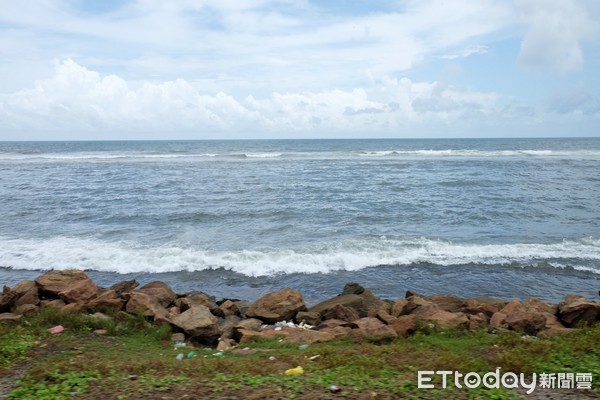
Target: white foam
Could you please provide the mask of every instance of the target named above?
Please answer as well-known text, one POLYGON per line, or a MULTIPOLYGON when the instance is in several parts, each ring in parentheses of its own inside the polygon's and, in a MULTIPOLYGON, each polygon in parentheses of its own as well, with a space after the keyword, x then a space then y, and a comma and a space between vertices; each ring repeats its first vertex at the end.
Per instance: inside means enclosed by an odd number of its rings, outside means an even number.
POLYGON ((284 273, 324 273, 337 270, 355 270, 378 265, 408 265, 422 263, 430 263, 445 266, 468 264, 492 265, 496 264, 525 266, 538 264, 562 268, 568 265, 575 269, 600 274, 600 269, 588 263, 600 261, 600 239, 593 238, 565 241, 548 244, 468 244, 423 238, 401 239, 375 238, 324 244, 303 249, 274 249, 231 251, 214 251, 167 245, 155 247, 149 247, 129 242, 106 242, 93 239, 83 239, 59 237, 45 240, 0 239, 0 266, 21 269, 46 270, 51 268, 60 269, 74 268, 123 273, 191 271, 222 268, 250 276, 260 276, 284 273))
POLYGON ((0 153, 0 161, 47 162, 136 162, 180 160, 185 161, 220 159, 263 159, 286 158, 331 159, 348 159, 357 157, 388 158, 406 158, 410 159, 421 158, 495 158, 511 157, 513 158, 524 157, 579 159, 577 158, 600 159, 600 150, 492 150, 488 151, 469 149, 447 149, 433 150, 429 149, 411 150, 397 150, 378 150, 326 152, 242 152, 208 153, 154 153, 150 154, 141 152, 86 152, 29 154, 13 153, 0 153))

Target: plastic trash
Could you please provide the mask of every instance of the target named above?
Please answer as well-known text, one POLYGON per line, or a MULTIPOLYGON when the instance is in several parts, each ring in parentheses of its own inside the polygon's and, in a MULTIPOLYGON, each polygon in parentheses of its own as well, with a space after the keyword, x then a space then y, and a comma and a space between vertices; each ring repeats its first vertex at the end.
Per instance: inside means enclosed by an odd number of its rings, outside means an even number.
POLYGON ((335 385, 331 385, 330 384, 329 389, 332 393, 339 393, 341 392, 341 388, 335 385))
POLYGON ((275 361, 276 359, 276 357, 272 356, 270 356, 269 359, 271 361, 275 361))
POLYGON ((48 328, 48 332, 52 334, 56 334, 61 332, 64 331, 65 328, 61 325, 59 325, 54 327, 53 327, 49 329, 48 328))
POLYGON ((300 366, 298 366, 298 367, 286 370, 284 373, 286 375, 300 375, 304 373, 304 369, 300 366))
POLYGON ((298 349, 300 350, 304 350, 308 348, 310 346, 307 344, 303 344, 299 346, 298 349))
POLYGON ((175 349, 183 347, 187 346, 185 342, 176 342, 174 346, 175 349))
POLYGON ((213 356, 216 356, 220 358, 224 356, 224 352, 223 351, 219 351, 219 352, 213 354, 213 356))
POLYGON ((316 359, 320 357, 320 354, 316 354, 318 355, 314 355, 308 358, 310 361, 311 359, 311 361, 316 359))
POLYGON ((192 358, 196 356, 196 352, 195 351, 191 351, 187 354, 187 358, 192 358))
POLYGON ((176 359, 180 361, 183 360, 184 356, 182 353, 179 353, 176 357, 176 359))

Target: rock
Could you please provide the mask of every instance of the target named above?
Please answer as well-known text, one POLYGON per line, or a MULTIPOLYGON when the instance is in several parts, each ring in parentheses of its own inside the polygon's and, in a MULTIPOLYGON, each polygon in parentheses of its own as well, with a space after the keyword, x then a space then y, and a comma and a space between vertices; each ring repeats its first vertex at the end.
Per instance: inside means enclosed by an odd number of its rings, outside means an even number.
POLYGON ((490 320, 490 327, 498 329, 507 329, 525 333, 529 335, 535 335, 545 327, 546 319, 542 314, 516 300, 511 300, 506 306, 499 311, 493 314, 490 320))
POLYGON ((88 309, 95 311, 103 311, 103 312, 111 310, 121 310, 125 304, 125 300, 120 297, 117 292, 113 289, 109 289, 98 295, 96 298, 89 301, 87 305, 88 309))
POLYGON ((359 284, 357 283, 347 283, 344 287, 342 293, 342 295, 353 294, 359 295, 363 293, 366 289, 359 284))
POLYGON ((253 318, 249 318, 239 321, 238 324, 234 327, 237 329, 243 329, 255 331, 260 331, 261 327, 263 323, 258 319, 253 318))
POLYGON ((349 328, 354 329, 358 327, 354 322, 350 322, 339 320, 333 319, 329 319, 331 320, 326 320, 321 322, 316 328, 318 330, 324 330, 340 326, 349 328))
POLYGON ((12 313, 0 313, 0 323, 12 323, 17 321, 21 319, 23 315, 12 313))
POLYGON ((129 292, 135 289, 139 284, 137 280, 133 279, 132 280, 128 280, 117 283, 111 286, 109 289, 112 290, 119 296, 124 293, 129 292))
POLYGON ((336 339, 335 338, 334 334, 330 332, 309 330, 284 327, 281 330, 269 329, 262 330, 261 332, 251 331, 243 329, 238 330, 239 342, 241 344, 254 340, 258 338, 267 339, 283 336, 284 341, 288 342, 308 344, 322 343, 336 339))
POLYGON ((229 339, 235 337, 236 328, 241 321, 241 318, 235 315, 231 315, 219 320, 219 327, 222 333, 221 334, 220 339, 229 339))
POLYGON ((481 313, 485 314, 487 318, 491 318, 492 315, 500 310, 505 307, 507 303, 499 301, 493 299, 481 298, 473 298, 465 300, 465 305, 462 310, 464 313, 476 315, 481 313))
POLYGON ((66 305, 64 301, 60 299, 55 299, 57 300, 41 300, 39 305, 43 308, 53 308, 60 309, 66 305))
POLYGON ((465 305, 465 301, 466 300, 450 296, 428 296, 423 299, 434 304, 438 306, 442 310, 453 313, 461 312, 465 305))
POLYGON ((15 313, 24 315, 26 314, 35 313, 39 311, 39 306, 38 306, 34 304, 22 304, 24 305, 20 305, 15 308, 15 313))
POLYGON ((412 314, 414 315, 403 315, 398 317, 393 321, 391 322, 390 327, 396 332, 398 336, 406 337, 412 334, 417 331, 420 318, 419 316, 412 314))
POLYGON ((600 303, 590 301, 581 296, 573 295, 567 295, 563 302, 559 303, 558 308, 558 315, 561 321, 566 325, 570 327, 575 326, 581 326, 593 324, 595 322, 600 320, 600 303))
POLYGON ((20 297, 31 290, 32 289, 37 288, 35 281, 31 280, 23 280, 19 282, 12 288, 13 292, 17 293, 17 296, 20 297))
POLYGON ((39 305, 40 301, 37 287, 33 281, 28 281, 33 283, 32 287, 21 295, 15 302, 15 306, 30 305, 39 305))
POLYGON ((543 339, 571 332, 575 329, 565 327, 556 315, 548 313, 542 313, 546 319, 545 327, 542 331, 538 333, 538 337, 543 339))
POLYGON ((236 337, 239 343, 241 344, 250 342, 258 338, 262 337, 260 332, 252 330, 244 329, 238 329, 236 332, 236 337))
POLYGON ((61 299, 67 303, 86 302, 93 298, 97 296, 98 292, 98 288, 91 279, 87 278, 86 279, 82 279, 72 283, 69 287, 63 290, 58 293, 61 299))
POLYGON ((337 326, 333 327, 325 328, 318 331, 323 332, 324 332, 332 336, 334 340, 347 338, 350 333, 352 330, 351 328, 342 326, 337 326))
POLYGON ((558 306, 556 305, 546 303, 538 299, 532 298, 526 298, 522 303, 525 308, 530 311, 533 311, 541 313, 546 313, 555 315, 558 311, 558 306))
POLYGON ((90 279, 84 272, 77 270, 53 270, 46 273, 35 279, 35 282, 40 290, 45 294, 57 297, 62 292, 67 291, 80 281, 86 281, 90 279))
POLYGON ((273 323, 285 320, 292 320, 299 311, 307 311, 301 294, 297 291, 289 288, 287 288, 280 291, 269 293, 250 305, 246 312, 247 317, 257 318, 268 323, 273 323))
POLYGON ((352 308, 346 306, 342 304, 338 304, 329 310, 327 310, 323 316, 323 319, 327 320, 328 319, 335 319, 350 322, 357 320, 359 317, 358 313, 352 308))
POLYGON ((468 325, 468 318, 465 314, 460 312, 454 313, 446 311, 434 304, 431 304, 426 306, 422 306, 415 310, 412 315, 418 315, 425 321, 433 323, 440 328, 444 329, 451 328, 466 328, 468 325))
POLYGON ((221 303, 218 307, 222 312, 225 318, 226 317, 231 315, 235 315, 239 316, 240 315, 240 311, 236 304, 233 301, 229 300, 225 300, 225 301, 221 303))
POLYGON ((296 318, 295 318, 297 323, 305 322, 306 324, 313 325, 317 325, 319 324, 321 320, 321 316, 319 313, 315 312, 303 311, 301 311, 296 314, 296 318))
POLYGON ((175 305, 179 307, 182 312, 186 311, 190 308, 196 306, 202 305, 208 308, 212 311, 218 308, 214 297, 201 292, 192 293, 180 298, 176 299, 175 305))
POLYGON ((384 303, 368 290, 364 290, 362 294, 358 295, 354 294, 344 294, 324 301, 312 307, 309 311, 313 312, 317 312, 324 316, 330 310, 339 304, 353 309, 358 313, 359 317, 364 317, 368 316, 370 311, 375 312, 379 311, 380 309, 384 307, 384 303))
POLYGON ((8 286, 4 286, 3 289, 2 295, 0 295, 0 312, 10 311, 18 298, 18 293, 12 290, 8 286))
POLYGON ((383 310, 379 310, 375 315, 376 318, 388 325, 396 319, 396 317, 394 317, 387 312, 383 310))
POLYGON ((403 299, 399 299, 393 304, 391 314, 392 316, 397 317, 403 315, 404 310, 408 303, 408 302, 404 297, 403 299))
POLYGON ((175 326, 179 328, 192 337, 210 340, 215 340, 220 336, 222 332, 219 326, 219 322, 218 318, 214 316, 206 306, 201 305, 197 305, 183 312, 172 320, 171 323, 175 326))
POLYGON ((468 329, 471 331, 475 331, 481 329, 483 329, 487 327, 489 321, 486 315, 482 313, 478 313, 480 314, 467 314, 468 320, 468 329))
POLYGON ((247 301, 243 300, 238 300, 240 301, 234 301, 234 303, 239 310, 240 314, 240 316, 245 316, 246 311, 250 305, 251 304, 247 301))
POLYGON ((405 315, 410 314, 414 312, 419 308, 425 306, 429 306, 434 304, 417 295, 414 295, 406 298, 406 304, 402 311, 401 315, 405 315))
POLYGON ((225 339, 223 340, 219 340, 219 341, 216 348, 217 351, 228 351, 232 349, 236 346, 237 343, 232 339, 225 339))
POLYGON ((146 293, 135 291, 133 291, 128 293, 129 300, 127 301, 126 308, 127 313, 138 314, 151 317, 161 316, 162 317, 166 317, 168 313, 167 309, 161 305, 159 301, 154 297, 146 293))
POLYGON ((395 330, 389 326, 386 325, 377 318, 369 317, 365 317, 354 321, 358 328, 364 336, 369 339, 380 340, 387 340, 395 338, 398 336, 395 330))
POLYGON ((168 307, 176 300, 177 296, 169 286, 163 282, 159 281, 153 281, 141 287, 137 292, 145 293, 156 298, 161 305, 166 308, 168 307))

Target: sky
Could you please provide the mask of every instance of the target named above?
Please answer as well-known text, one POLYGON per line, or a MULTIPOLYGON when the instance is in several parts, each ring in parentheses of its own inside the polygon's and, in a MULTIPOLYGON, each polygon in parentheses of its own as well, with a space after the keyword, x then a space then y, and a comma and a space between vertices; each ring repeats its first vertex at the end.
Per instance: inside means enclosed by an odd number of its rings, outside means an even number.
POLYGON ((0 140, 60 140, 165 139, 500 137, 600 136, 600 2, 596 0, 327 0, 102 0, 0 0, 0 140))

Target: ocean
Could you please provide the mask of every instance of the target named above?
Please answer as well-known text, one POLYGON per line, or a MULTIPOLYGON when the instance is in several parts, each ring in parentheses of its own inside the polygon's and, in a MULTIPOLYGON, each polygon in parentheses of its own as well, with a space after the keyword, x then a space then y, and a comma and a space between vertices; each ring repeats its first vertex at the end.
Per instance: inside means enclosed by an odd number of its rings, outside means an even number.
POLYGON ((48 269, 83 269, 101 286, 136 277, 141 283, 163 279, 178 292, 203 291, 216 296, 252 300, 268 292, 288 287, 302 291, 308 304, 339 294, 345 282, 358 282, 383 298, 402 298, 407 289, 421 293, 474 297, 523 298, 531 296, 558 303, 569 292, 597 300, 600 287, 600 138, 470 139, 179 141, 0 142, 0 283, 11 286, 23 279, 32 279, 48 269))

